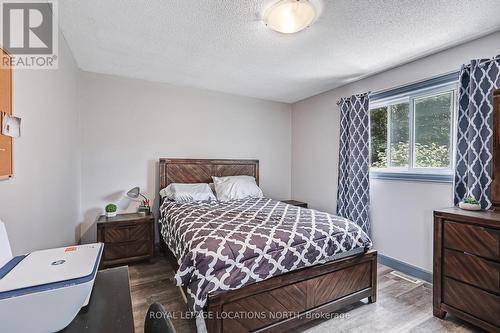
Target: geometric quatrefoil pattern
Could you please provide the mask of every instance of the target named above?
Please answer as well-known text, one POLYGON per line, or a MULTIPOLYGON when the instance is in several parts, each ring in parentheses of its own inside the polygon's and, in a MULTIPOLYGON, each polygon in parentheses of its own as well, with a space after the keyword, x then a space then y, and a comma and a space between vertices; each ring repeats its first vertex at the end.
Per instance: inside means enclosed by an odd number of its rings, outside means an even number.
POLYGON ((363 94, 344 98, 339 101, 340 115, 340 137, 339 168, 337 200, 337 214, 355 222, 358 225, 369 235, 371 230, 369 214, 370 199, 369 196, 369 98, 368 94, 363 94))
POLYGON ((488 209, 491 205, 490 199, 492 179, 492 140, 493 130, 492 123, 493 119, 492 91, 500 87, 500 60, 473 60, 471 64, 463 67, 460 74, 459 87, 459 102, 457 122, 457 132, 454 203, 457 204, 465 198, 471 196, 479 201, 483 209, 488 209))
POLYGON ((344 218, 318 211, 289 205, 278 201, 266 198, 253 198, 225 202, 224 201, 178 203, 166 200, 161 207, 161 232, 163 239, 178 261, 179 269, 176 275, 177 284, 187 287, 188 306, 195 312, 201 311, 206 303, 208 294, 216 291, 237 289, 243 286, 298 269, 310 266, 333 259, 341 253, 359 248, 366 249, 371 247, 371 241, 359 226, 344 218))

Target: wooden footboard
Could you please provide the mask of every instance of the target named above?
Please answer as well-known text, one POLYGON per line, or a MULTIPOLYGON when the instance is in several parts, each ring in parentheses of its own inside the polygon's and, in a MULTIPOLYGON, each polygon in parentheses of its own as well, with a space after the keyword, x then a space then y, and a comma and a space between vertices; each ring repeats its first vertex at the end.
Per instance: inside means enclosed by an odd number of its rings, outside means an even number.
POLYGON ((377 286, 377 251, 371 250, 362 255, 350 257, 288 273, 232 291, 221 292, 209 295, 207 309, 207 328, 209 333, 236 332, 273 332, 286 331, 290 328, 320 318, 328 319, 328 314, 365 298, 372 302, 376 302, 377 286))

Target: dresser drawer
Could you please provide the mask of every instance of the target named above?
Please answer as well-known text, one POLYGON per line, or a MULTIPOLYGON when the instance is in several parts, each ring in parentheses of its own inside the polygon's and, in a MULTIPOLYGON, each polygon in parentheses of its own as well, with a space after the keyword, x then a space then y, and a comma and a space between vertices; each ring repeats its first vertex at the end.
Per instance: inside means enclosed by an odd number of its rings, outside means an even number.
POLYGON ((113 260, 117 259, 126 258, 127 256, 127 245, 125 244, 121 245, 115 244, 105 244, 103 256, 104 260, 113 260))
POLYGON ((500 261, 500 234, 499 230, 491 229, 483 227, 447 221, 444 221, 444 247, 485 257, 493 260, 500 261))
POLYGON ((151 236, 150 224, 130 224, 128 225, 106 226, 104 230, 104 242, 109 243, 117 243, 121 242, 130 241, 149 240, 151 236))
POLYGON ((500 263, 483 259, 479 257, 461 252, 445 249, 444 254, 444 274, 449 277, 468 283, 489 291, 500 294, 500 263))
POLYGON ((136 242, 116 244, 106 244, 104 248, 104 260, 110 260, 123 259, 131 257, 140 256, 144 256, 150 254, 150 242, 144 241, 136 241, 136 242))
POLYGON ((482 290, 454 280, 449 278, 444 278, 444 284, 443 295, 444 303, 494 325, 500 326, 500 297, 497 296, 482 290))

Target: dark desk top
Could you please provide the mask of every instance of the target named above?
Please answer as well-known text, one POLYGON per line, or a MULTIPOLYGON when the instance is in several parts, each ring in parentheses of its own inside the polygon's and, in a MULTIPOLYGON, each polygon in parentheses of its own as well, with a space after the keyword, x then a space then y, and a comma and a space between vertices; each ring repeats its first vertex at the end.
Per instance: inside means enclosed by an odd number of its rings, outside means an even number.
POLYGON ((123 266, 99 271, 97 274, 89 304, 86 309, 82 309, 69 326, 59 332, 69 333, 84 332, 90 333, 95 332, 134 333, 134 324, 131 299, 130 292, 128 270, 128 266, 123 266))

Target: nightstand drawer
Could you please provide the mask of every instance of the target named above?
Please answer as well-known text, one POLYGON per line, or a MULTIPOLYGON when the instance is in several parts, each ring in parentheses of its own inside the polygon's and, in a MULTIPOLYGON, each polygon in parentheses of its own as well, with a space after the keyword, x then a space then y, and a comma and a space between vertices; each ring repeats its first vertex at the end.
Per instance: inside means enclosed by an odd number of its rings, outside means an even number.
POLYGON ((151 235, 150 226, 147 224, 130 224, 128 225, 106 226, 104 230, 104 241, 107 243, 118 243, 128 241, 150 240, 151 235))
POLYGON ((483 227, 446 221, 444 223, 444 247, 485 257, 496 261, 500 261, 500 231, 483 227))
POLYGON ((104 260, 113 260, 126 258, 133 257, 144 256, 150 254, 150 248, 151 244, 147 241, 138 241, 134 242, 130 242, 113 244, 106 244, 104 248, 104 260))
POLYGON ((496 293, 500 293, 500 263, 485 259, 469 254, 452 250, 445 249, 444 254, 444 274, 455 279, 481 288, 496 293))

